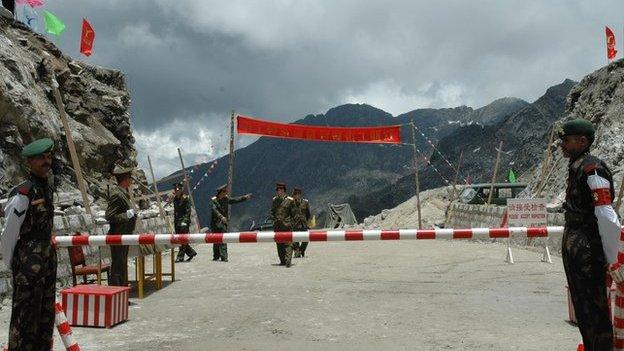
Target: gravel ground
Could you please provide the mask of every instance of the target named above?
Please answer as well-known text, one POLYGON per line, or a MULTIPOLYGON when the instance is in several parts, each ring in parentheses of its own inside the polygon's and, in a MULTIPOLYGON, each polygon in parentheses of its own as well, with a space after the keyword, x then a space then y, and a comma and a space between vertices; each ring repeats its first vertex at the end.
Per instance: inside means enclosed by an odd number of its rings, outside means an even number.
MULTIPOLYGON (((158 291, 153 291, 143 300, 131 298, 130 320, 111 329, 74 328, 74 335, 83 350, 378 350, 572 350, 579 338, 577 330, 566 322, 567 309, 564 291, 565 279, 560 258, 553 256, 554 264, 542 263, 540 253, 514 248, 515 265, 504 264, 505 245, 457 241, 386 241, 382 242, 357 242, 311 243, 307 258, 295 259, 295 266, 288 269, 276 265, 275 245, 269 244, 249 244, 229 245, 230 263, 211 262, 211 246, 197 246, 199 254, 192 262, 177 264, 178 281, 158 291)), ((10 312, 5 306, 0 312, 1 329, 7 331, 10 312)), ((56 350, 63 349, 58 336, 56 350)))

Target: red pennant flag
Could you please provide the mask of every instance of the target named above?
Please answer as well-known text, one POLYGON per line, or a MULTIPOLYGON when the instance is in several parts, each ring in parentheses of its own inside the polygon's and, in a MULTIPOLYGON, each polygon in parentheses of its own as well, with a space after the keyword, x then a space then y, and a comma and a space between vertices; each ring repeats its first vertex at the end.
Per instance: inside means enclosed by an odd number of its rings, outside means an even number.
POLYGON ((81 39, 80 52, 86 56, 90 56, 92 53, 93 44, 95 39, 95 32, 87 20, 83 18, 83 22, 81 39))
POLYGON ((613 32, 609 27, 605 27, 606 36, 607 50, 607 57, 610 61, 616 57, 617 51, 615 47, 616 45, 616 41, 615 36, 613 32))

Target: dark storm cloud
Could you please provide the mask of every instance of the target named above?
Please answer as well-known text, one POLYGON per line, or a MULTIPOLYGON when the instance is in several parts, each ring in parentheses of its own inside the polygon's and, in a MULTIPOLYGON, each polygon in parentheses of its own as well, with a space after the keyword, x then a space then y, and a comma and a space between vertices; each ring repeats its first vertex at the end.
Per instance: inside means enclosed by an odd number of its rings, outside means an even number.
POLYGON ((423 107, 447 107, 464 104, 477 107, 503 96, 514 96, 531 101, 541 95, 547 87, 561 82, 566 78, 578 79, 606 63, 604 51, 604 25, 610 25, 618 33, 622 33, 622 5, 617 1, 592 2, 582 1, 210 1, 201 0, 99 1, 94 0, 50 1, 47 7, 67 22, 68 30, 57 42, 70 55, 77 56, 80 21, 83 16, 90 20, 97 32, 94 55, 84 61, 124 70, 133 97, 132 116, 140 151, 149 146, 148 140, 162 140, 158 148, 164 158, 175 159, 175 145, 187 146, 189 153, 223 154, 226 139, 223 135, 230 109, 266 118, 291 121, 310 113, 321 113, 333 106, 347 102, 366 102, 396 114, 423 107))

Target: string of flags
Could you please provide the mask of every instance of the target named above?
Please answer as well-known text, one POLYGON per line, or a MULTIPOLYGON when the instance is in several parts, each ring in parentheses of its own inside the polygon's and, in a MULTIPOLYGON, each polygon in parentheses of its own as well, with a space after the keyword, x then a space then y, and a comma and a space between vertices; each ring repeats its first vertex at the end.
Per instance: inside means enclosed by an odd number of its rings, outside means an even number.
MULTIPOLYGON (((218 163, 218 160, 214 160, 207 170, 200 178, 198 182, 192 188, 193 192, 194 191, 200 186, 203 181, 205 181, 212 172, 218 163)), ((195 165, 189 172, 191 176, 197 171, 199 170, 199 166, 195 165)))
MULTIPOLYGON (((16 0, 16 4, 23 6, 23 16, 22 21, 34 31, 38 32, 40 30, 39 25, 39 14, 36 9, 44 6, 45 5, 43 0, 16 0)), ((83 17, 79 52, 88 57, 93 53, 93 49, 95 38, 95 31, 90 23, 83 17)), ((50 11, 44 9, 42 12, 45 32, 59 37, 66 30, 66 25, 60 18, 50 11)))
MULTIPOLYGON (((428 145, 430 145, 434 151, 438 153, 443 160, 451 169, 456 170, 456 169, 451 163, 439 150, 431 140, 414 124, 414 127, 417 132, 424 138, 428 145)), ((433 167, 436 172, 441 175, 441 173, 428 161, 426 157, 425 158, 425 159, 431 167, 433 167)), ((461 177, 465 184, 469 184, 468 180, 466 178, 462 177, 461 177)), ((446 182, 448 185, 448 181, 442 177, 446 182)))

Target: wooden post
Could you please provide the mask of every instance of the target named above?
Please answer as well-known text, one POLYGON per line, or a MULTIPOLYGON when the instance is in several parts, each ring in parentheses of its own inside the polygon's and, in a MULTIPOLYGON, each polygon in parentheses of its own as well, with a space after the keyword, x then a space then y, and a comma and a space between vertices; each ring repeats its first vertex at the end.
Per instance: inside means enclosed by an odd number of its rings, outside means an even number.
POLYGON ((496 161, 493 175, 489 192, 487 205, 490 205, 493 196, 494 184, 495 183, 499 167, 501 154, 502 152, 503 142, 501 141, 499 145, 499 149, 498 149, 496 161))
MULTIPOLYGON (((139 256, 135 258, 136 268, 136 275, 138 295, 139 300, 144 298, 145 264, 145 259, 139 246, 138 251, 139 256)), ((143 227, 142 221, 138 216, 138 207, 135 202, 133 185, 129 187, 131 188, 128 189, 130 201, 137 217, 136 224, 137 228, 139 232, 144 232, 143 227)))
POLYGON ((463 151, 461 151, 457 168, 456 167, 456 172, 455 177, 453 182, 451 198, 450 197, 450 202, 454 201, 455 194, 456 192, 456 188, 458 181, 460 172, 460 168, 462 163, 463 157, 463 151))
POLYGON ((54 92, 55 99, 65 133, 68 146, 74 170, 75 170, 77 181, 82 197, 84 206, 87 214, 91 215, 91 209, 86 190, 85 182, 77 154, 75 146, 69 125, 63 101, 59 90, 59 86, 56 77, 53 77, 52 85, 54 92))
POLYGON ((546 179, 546 173, 550 164, 552 156, 552 152, 551 147, 554 139, 555 131, 554 126, 550 135, 548 146, 547 144, 546 157, 544 163, 542 166, 542 170, 540 175, 540 179, 538 183, 538 189, 537 187, 536 197, 541 197, 542 192, 545 185, 546 179))
POLYGON ((415 135, 415 126, 413 122, 411 122, 412 132, 413 159, 413 163, 415 172, 416 193, 417 203, 418 225, 418 229, 422 229, 421 208, 420 197, 419 195, 420 191, 419 178, 419 174, 417 156, 416 140, 415 135))
POLYGON ((187 174, 184 163, 180 148, 177 148, 183 173, 184 180, 187 186, 187 190, 190 200, 192 206, 195 211, 197 224, 198 226, 198 230, 201 230, 202 226, 201 226, 198 214, 198 212, 195 205, 194 199, 192 194, 192 190, 190 186, 190 181, 187 174))
POLYGON ((620 184, 620 188, 618 193, 617 200, 615 207, 615 212, 618 213, 619 213, 619 211, 621 204, 622 197, 624 193, 624 176, 623 174, 622 180, 620 184))
MULTIPOLYGON (((167 217, 162 204, 162 200, 160 194, 158 190, 157 181, 154 174, 150 156, 147 156, 154 187, 154 188, 160 215, 163 219, 171 233, 175 233, 175 230, 168 217, 167 217)), ((162 286, 162 275, 157 273, 157 287, 160 289, 162 286)), ((160 255, 158 255, 158 260, 160 260, 160 255)), ((172 257, 174 252, 172 248, 172 257)), ((157 265, 157 267, 161 267, 161 265, 157 265)))
MULTIPOLYGON (((229 162, 228 179, 227 188, 230 195, 232 194, 233 181, 234 171, 234 160, 235 152, 234 147, 235 147, 234 143, 235 123, 235 112, 233 109, 231 112, 230 138, 229 143, 230 148, 229 153, 229 162)), ((232 217, 231 204, 228 204, 228 226, 232 217)))

